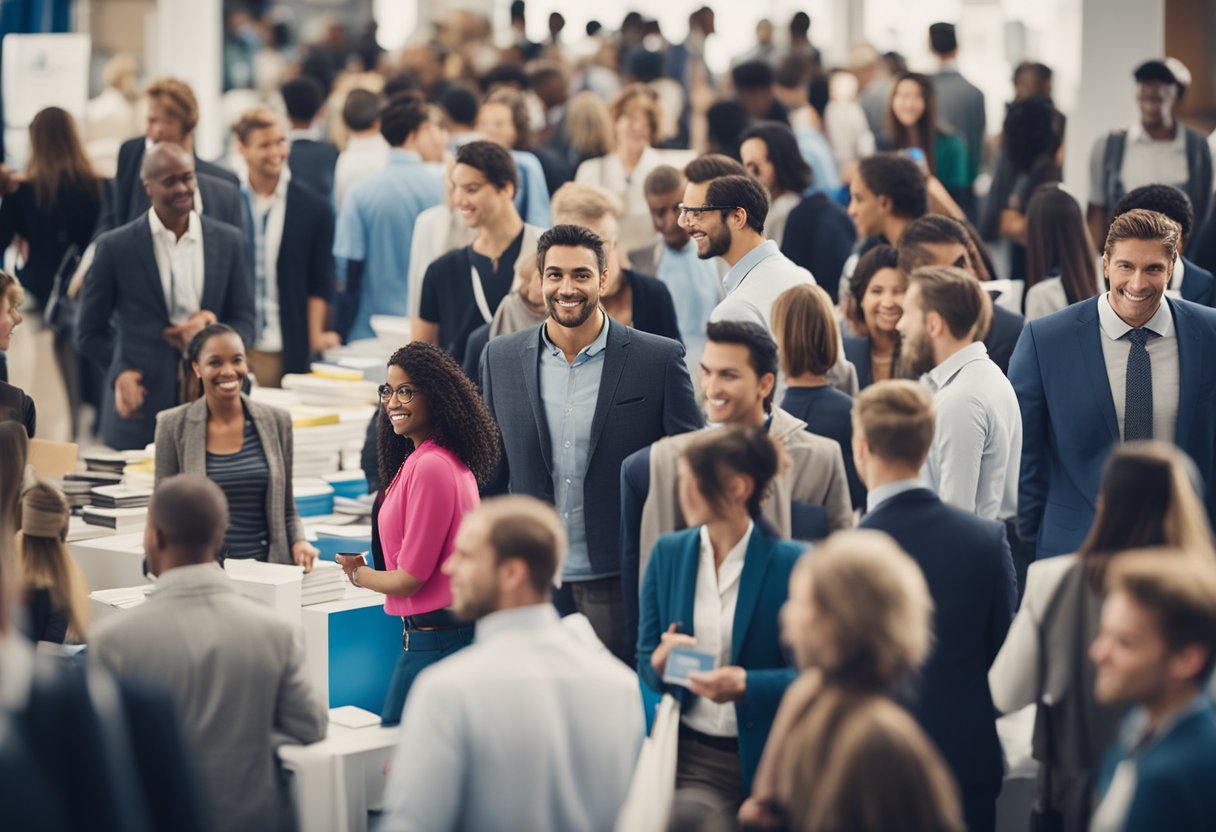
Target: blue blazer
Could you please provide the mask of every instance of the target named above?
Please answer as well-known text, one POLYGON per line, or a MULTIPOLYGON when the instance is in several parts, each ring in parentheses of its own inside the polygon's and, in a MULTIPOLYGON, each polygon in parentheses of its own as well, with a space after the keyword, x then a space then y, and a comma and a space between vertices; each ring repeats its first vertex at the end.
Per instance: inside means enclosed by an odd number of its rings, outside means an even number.
MULTIPOLYGON (((805 547, 770 537, 757 526, 753 531, 746 550, 733 626, 731 663, 747 670, 746 699, 735 705, 739 735, 740 758, 744 795, 748 794, 781 698, 798 671, 789 664, 780 644, 778 611, 787 598, 790 574, 805 547)), ((700 527, 663 535, 655 545, 643 584, 638 642, 638 668, 641 678, 652 690, 672 693, 686 709, 695 697, 682 686, 665 686, 651 667, 651 656, 670 624, 679 623, 678 631, 693 636, 694 606, 700 554, 700 527)))
POLYGON ((842 326, 842 341, 846 359, 856 367, 858 382, 858 391, 863 390, 873 384, 873 375, 871 359, 871 343, 868 337, 851 335, 847 334, 842 326))
POLYGON ((1183 257, 1184 272, 1181 290, 1182 298, 1196 304, 1211 307, 1216 305, 1216 279, 1210 271, 1202 268, 1187 258, 1183 257))
POLYGON ((994 707, 988 683, 988 671, 1005 638, 1016 604, 1016 584, 1013 564, 1003 522, 988 520, 946 504, 930 489, 916 488, 887 499, 863 518, 860 527, 888 533, 922 568, 935 606, 933 651, 923 670, 918 692, 910 710, 939 749, 962 787, 1002 781, 1003 757, 993 717, 994 707))
MULTIPOLYGON (((1092 525, 1102 466, 1114 445, 1121 440, 1101 346, 1096 296, 1026 325, 1010 364, 1009 376, 1019 402, 1024 427, 1018 502, 1018 530, 1023 546, 1039 558, 1077 551, 1092 525)), ((1216 488, 1212 487, 1216 470, 1216 370, 1216 310, 1168 298, 1178 338, 1180 393, 1175 442, 1196 464, 1205 484, 1205 500, 1210 518, 1216 515, 1216 488)))
MULTIPOLYGON (((1151 744, 1136 761, 1136 788, 1124 822, 1125 832, 1155 832, 1159 830, 1216 830, 1216 803, 1212 799, 1213 785, 1216 781, 1216 720, 1211 701, 1205 697, 1198 708, 1182 718, 1167 734, 1151 744)), ((1117 764, 1132 755, 1125 739, 1121 740, 1111 751, 1099 776, 1098 791, 1103 797, 1108 790, 1117 764)))
MULTIPOLYGON (((678 341, 647 334, 614 322, 610 325, 599 391, 592 422, 584 490, 586 536, 592 568, 601 576, 619 573, 620 471, 625 457, 663 437, 702 428, 704 419, 696 403, 682 348, 678 341)), ((507 479, 509 492, 525 494, 553 503, 552 444, 539 382, 539 355, 541 331, 539 326, 489 340, 481 356, 480 373, 482 391, 490 413, 501 429, 505 456, 496 479, 507 479)))

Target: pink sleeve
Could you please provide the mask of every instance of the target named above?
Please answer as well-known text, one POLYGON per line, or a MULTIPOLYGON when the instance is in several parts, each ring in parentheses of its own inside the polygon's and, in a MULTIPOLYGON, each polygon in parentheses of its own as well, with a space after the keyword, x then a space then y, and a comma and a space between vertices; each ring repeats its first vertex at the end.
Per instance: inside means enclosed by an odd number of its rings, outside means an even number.
POLYGON ((429 580, 444 555, 454 514, 458 506, 458 491, 455 479, 448 462, 431 454, 419 460, 413 472, 407 492, 404 496, 404 530, 403 541, 396 558, 397 568, 424 582, 429 580))

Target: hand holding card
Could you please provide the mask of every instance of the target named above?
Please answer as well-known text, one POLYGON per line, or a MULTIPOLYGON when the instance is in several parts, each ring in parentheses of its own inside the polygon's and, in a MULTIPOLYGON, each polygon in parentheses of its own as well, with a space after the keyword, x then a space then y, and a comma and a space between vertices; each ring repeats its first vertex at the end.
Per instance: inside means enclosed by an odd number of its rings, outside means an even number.
POLYGON ((665 683, 691 687, 690 680, 690 674, 712 671, 716 665, 716 657, 711 653, 699 651, 692 647, 676 646, 669 651, 663 677, 665 683))

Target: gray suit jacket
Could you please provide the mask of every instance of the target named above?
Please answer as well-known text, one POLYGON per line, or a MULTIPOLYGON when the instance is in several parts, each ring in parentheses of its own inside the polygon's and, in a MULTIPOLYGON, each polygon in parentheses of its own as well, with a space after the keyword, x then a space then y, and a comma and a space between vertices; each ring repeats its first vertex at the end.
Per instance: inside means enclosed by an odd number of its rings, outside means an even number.
POLYGON ((228 832, 282 829, 290 816, 276 767, 272 732, 306 744, 325 738, 327 723, 327 708, 307 678, 302 647, 289 624, 267 609, 238 594, 229 578, 214 562, 166 570, 145 604, 100 622, 90 636, 90 659, 121 677, 139 679, 159 687, 173 698, 188 747, 192 750, 213 829, 228 832))
POLYGON ((968 152, 969 175, 973 180, 983 163, 984 141, 986 129, 985 99, 983 93, 955 69, 940 71, 932 79, 937 98, 937 110, 939 118, 958 130, 964 139, 968 152))
MULTIPOLYGON (((701 428, 704 420, 696 402, 680 342, 649 334, 612 322, 609 327, 602 377, 591 429, 589 457, 584 487, 586 537, 593 571, 605 575, 619 572, 620 466, 627 455, 663 437, 701 428)), ((501 429, 510 491, 554 502, 551 439, 539 382, 540 326, 490 340, 483 352, 480 372, 486 404, 501 429)))
MULTIPOLYGON (((154 439, 156 413, 178 404, 178 371, 181 355, 166 342, 161 332, 172 324, 155 257, 147 213, 99 238, 93 265, 84 285, 76 334, 76 348, 104 372, 101 432, 106 444, 118 450, 142 448, 154 439), (130 419, 120 419, 114 406, 113 382, 126 369, 141 370, 147 395, 141 412, 130 419)), ((204 280, 200 308, 214 311, 219 321, 234 327, 248 345, 252 343, 255 315, 252 280, 248 272, 244 236, 235 228, 203 215, 204 280)))
MULTIPOLYGON (((297 541, 305 539, 304 530, 295 506, 292 489, 293 434, 290 414, 283 409, 258 403, 243 395, 241 399, 248 415, 255 425, 269 467, 269 482, 266 500, 266 515, 269 544, 268 561, 275 563, 293 564, 291 546, 297 541)), ((155 438, 155 477, 157 485, 164 478, 180 473, 206 475, 206 447, 208 410, 205 398, 158 413, 155 438)))

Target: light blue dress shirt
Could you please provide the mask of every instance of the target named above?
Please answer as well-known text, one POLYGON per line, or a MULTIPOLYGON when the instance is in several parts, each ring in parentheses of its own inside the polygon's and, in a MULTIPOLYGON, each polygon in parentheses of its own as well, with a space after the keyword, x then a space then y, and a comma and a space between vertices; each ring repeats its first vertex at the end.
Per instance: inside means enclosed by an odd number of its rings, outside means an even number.
POLYGON ((415 221, 421 212, 442 202, 445 196, 442 180, 423 162, 417 153, 392 148, 387 166, 376 175, 354 183, 348 191, 337 219, 333 253, 341 261, 363 261, 364 269, 357 312, 349 336, 350 340, 375 337, 369 319, 374 314, 405 316, 407 307, 409 258, 415 221))
POLYGON ((703 260, 697 256, 696 242, 690 239, 683 249, 676 249, 663 245, 656 269, 656 277, 666 285, 672 297, 682 340, 685 344, 687 361, 691 372, 699 366, 699 360, 707 341, 706 329, 711 313, 724 296, 715 259, 703 260))
POLYGON ((378 832, 443 832, 526 829, 530 832, 593 832, 611 829, 627 793, 645 730, 635 674, 599 646, 582 642, 547 603, 492 612, 478 621, 474 643, 422 672, 410 692, 401 723, 400 740, 385 792, 386 814, 378 832))
POLYGON ((905 492, 926 487, 924 483, 917 479, 905 479, 891 482, 878 486, 867 492, 866 513, 870 513, 876 509, 883 503, 905 492))
POLYGON ((814 129, 795 129, 795 135, 800 153, 812 170, 812 185, 805 191, 804 196, 823 192, 832 196, 842 185, 830 144, 822 133, 814 129))
POLYGON ((520 182, 516 190, 515 203, 518 212, 527 224, 547 229, 552 225, 550 198, 543 168, 538 158, 528 151, 511 150, 511 154, 518 171, 520 182))
POLYGON ((541 326, 542 346, 540 357, 540 390, 551 440, 555 504, 565 526, 568 538, 568 550, 563 565, 563 579, 573 581, 592 580, 608 576, 592 572, 587 544, 584 511, 584 482, 589 459, 591 428, 598 399, 610 323, 608 316, 604 314, 604 324, 595 340, 577 354, 573 362, 568 363, 562 351, 547 338, 547 325, 541 326))

